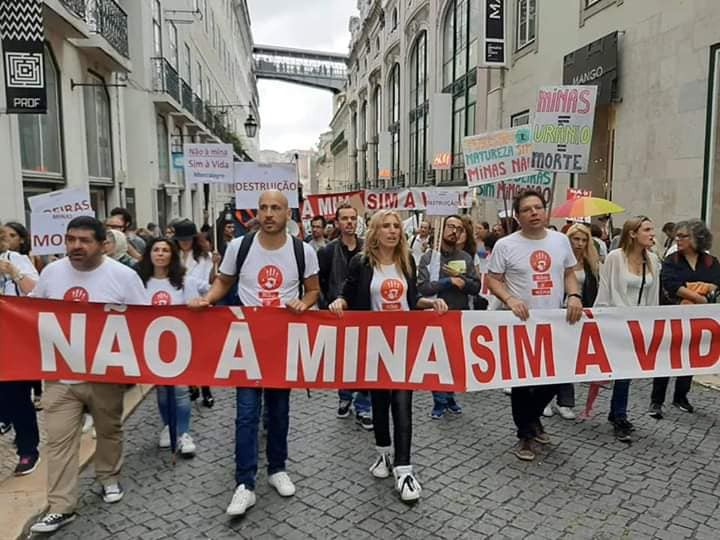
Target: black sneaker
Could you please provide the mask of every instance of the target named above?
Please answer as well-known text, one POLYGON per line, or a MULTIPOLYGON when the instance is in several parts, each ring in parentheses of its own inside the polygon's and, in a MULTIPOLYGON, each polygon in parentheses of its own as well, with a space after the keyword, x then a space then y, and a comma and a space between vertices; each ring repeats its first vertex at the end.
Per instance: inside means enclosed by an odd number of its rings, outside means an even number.
POLYGON ((693 413, 694 411, 694 407, 688 402, 687 398, 683 398, 683 399, 675 401, 673 401, 673 405, 682 411, 689 413, 693 413))
POLYGON ((202 404, 207 408, 213 408, 214 404, 214 398, 211 396, 204 396, 202 400, 202 404))
POLYGON ((651 403, 651 404, 648 410, 648 415, 653 418, 658 419, 658 420, 663 418, 663 414, 662 405, 657 403, 651 403))
POLYGON ((190 400, 194 402, 198 399, 200 395, 200 391, 198 387, 194 386, 190 386, 189 388, 190 396, 190 400))
POLYGON ((0 422, 0 435, 3 435, 9 432, 12 428, 12 424, 10 423, 0 422))
POLYGON ((364 429, 368 430, 373 430, 373 420, 371 415, 367 413, 358 413, 356 416, 356 422, 364 429))
POLYGON ((632 441, 631 435, 631 431, 634 429, 631 423, 624 419, 618 419, 613 422, 614 430, 614 435, 618 441, 628 443, 632 441))
POLYGON ((14 476, 23 476, 28 475, 35 471, 40 461, 39 455, 26 455, 20 457, 18 464, 14 471, 14 476))
POLYGON ((350 415, 351 400, 340 400, 339 403, 337 413, 337 418, 346 418, 350 415))
POLYGON ((70 523, 76 519, 77 515, 76 513, 68 513, 64 514, 54 513, 47 513, 42 519, 31 526, 30 531, 34 533, 51 533, 70 523))

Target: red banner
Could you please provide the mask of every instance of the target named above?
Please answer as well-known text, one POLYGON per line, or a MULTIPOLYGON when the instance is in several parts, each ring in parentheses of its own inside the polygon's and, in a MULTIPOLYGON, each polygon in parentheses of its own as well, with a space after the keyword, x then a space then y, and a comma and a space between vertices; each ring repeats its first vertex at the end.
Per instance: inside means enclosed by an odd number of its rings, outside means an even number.
POLYGON ((245 386, 284 388, 396 388, 454 391, 472 391, 502 387, 629 378, 719 373, 720 369, 720 306, 669 306, 652 308, 600 309, 586 312, 583 320, 573 326, 566 323, 564 310, 531 311, 531 319, 523 324, 509 312, 450 312, 442 316, 431 312, 347 312, 341 319, 328 312, 314 311, 298 316, 285 309, 218 307, 195 313, 184 307, 129 307, 4 297, 0 301, 0 380, 60 379, 171 385, 245 386))
POLYGON ((304 199, 302 207, 302 219, 310 219, 319 215, 329 219, 334 219, 337 207, 344 203, 348 203, 358 210, 359 215, 364 213, 364 191, 351 191, 353 192, 332 193, 317 195, 307 195, 304 199))

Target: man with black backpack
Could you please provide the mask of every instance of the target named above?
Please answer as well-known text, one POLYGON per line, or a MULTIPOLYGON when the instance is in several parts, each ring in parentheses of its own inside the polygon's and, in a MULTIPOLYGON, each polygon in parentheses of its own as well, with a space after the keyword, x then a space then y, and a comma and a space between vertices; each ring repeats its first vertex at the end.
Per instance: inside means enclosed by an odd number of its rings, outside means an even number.
MULTIPOLYGON (((259 231, 234 240, 228 246, 217 276, 207 296, 190 302, 190 307, 200 308, 215 304, 227 294, 236 282, 241 306, 253 306, 286 307, 296 313, 304 313, 317 302, 320 292, 317 257, 313 248, 298 239, 288 235, 286 228, 290 215, 287 198, 279 191, 265 191, 260 196, 258 206, 259 231)), ((236 428, 236 489, 226 513, 232 516, 242 515, 256 503, 255 488, 258 457, 258 432, 261 397, 263 392, 268 414, 267 439, 268 482, 282 496, 292 496, 296 489, 285 470, 288 448, 287 439, 289 424, 289 389, 238 388, 236 398, 237 413, 236 428)))

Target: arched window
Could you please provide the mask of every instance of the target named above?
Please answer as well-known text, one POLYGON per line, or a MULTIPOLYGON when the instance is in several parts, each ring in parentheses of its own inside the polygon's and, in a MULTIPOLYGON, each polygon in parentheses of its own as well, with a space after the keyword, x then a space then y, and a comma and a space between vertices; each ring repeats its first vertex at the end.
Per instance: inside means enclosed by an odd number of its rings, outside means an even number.
POLYGON ((392 177, 391 186, 399 185, 400 177, 400 81, 400 67, 397 63, 392 67, 389 83, 389 130, 391 134, 392 145, 391 154, 391 171, 392 177))
POLYGON ((374 117, 372 127, 373 157, 374 168, 373 183, 374 187, 378 187, 379 183, 379 134, 382 124, 382 91, 380 85, 377 85, 374 90, 372 97, 372 105, 374 113, 374 117))
POLYGON ((464 177, 463 159, 461 146, 463 137, 475 133, 475 113, 476 75, 479 11, 479 0, 454 0, 450 5, 446 14, 443 27, 443 92, 452 94, 452 136, 453 168, 451 174, 443 173, 444 181, 460 182, 464 177))
POLYGON ((417 39, 411 53, 410 60, 410 111, 409 115, 410 135, 410 184, 423 184, 426 177, 427 141, 427 120, 428 104, 427 85, 428 81, 427 72, 427 35, 424 30, 417 39))
POLYGON ((47 104, 47 114, 28 114, 18 115, 22 173, 24 178, 49 179, 62 179, 64 175, 62 155, 62 138, 60 109, 59 71, 53 55, 46 45, 45 53, 47 104))

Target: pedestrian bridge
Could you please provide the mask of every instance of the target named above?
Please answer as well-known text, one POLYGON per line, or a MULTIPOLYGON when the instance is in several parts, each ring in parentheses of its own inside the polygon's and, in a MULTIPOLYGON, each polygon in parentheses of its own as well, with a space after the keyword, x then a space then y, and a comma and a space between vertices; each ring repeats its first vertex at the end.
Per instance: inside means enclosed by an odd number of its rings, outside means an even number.
POLYGON ((253 50, 254 67, 257 78, 277 80, 328 90, 336 94, 343 90, 347 75, 347 55, 289 48, 256 45, 253 50))

